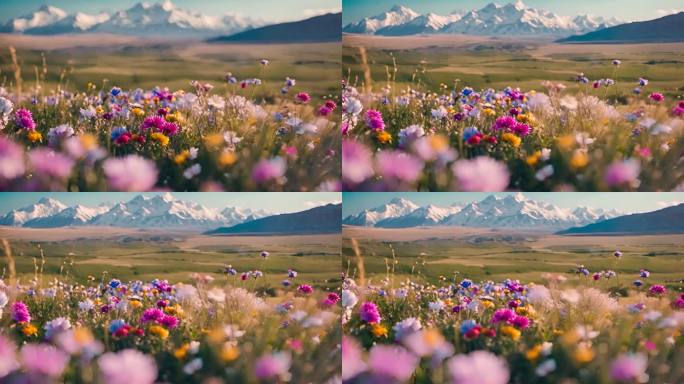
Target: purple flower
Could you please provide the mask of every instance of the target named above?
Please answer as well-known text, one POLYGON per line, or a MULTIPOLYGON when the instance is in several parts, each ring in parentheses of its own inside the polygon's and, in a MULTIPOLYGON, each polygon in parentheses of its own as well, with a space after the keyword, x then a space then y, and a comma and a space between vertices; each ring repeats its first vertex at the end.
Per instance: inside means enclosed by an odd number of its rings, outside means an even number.
POLYGON ((27 323, 31 321, 31 317, 28 308, 25 303, 21 302, 22 301, 18 301, 13 304, 12 309, 12 319, 16 322, 23 323, 27 323))
POLYGON ((158 171, 154 162, 137 155, 130 155, 123 158, 111 158, 106 160, 102 166, 110 188, 120 191, 149 191, 155 184, 157 180, 158 171))
POLYGON ((667 290, 663 285, 655 284, 649 288, 649 293, 653 295, 661 295, 665 293, 666 293, 667 290))
POLYGON ((389 382, 405 382, 411 377, 419 361, 415 355, 403 348, 398 346, 376 345, 371 349, 368 362, 369 369, 378 380, 372 382, 384 382, 389 379, 389 382))
POLYGON ((259 183, 281 178, 286 173, 286 160, 279 156, 269 159, 262 159, 256 164, 252 170, 251 177, 254 182, 259 183))
POLYGON ((414 182, 420 175, 424 165, 422 161, 406 153, 398 151, 382 151, 377 156, 376 161, 379 173, 387 179, 410 183, 414 182))
POLYGON ((24 164, 23 153, 21 148, 10 140, 0 137, 0 179, 10 180, 18 177, 24 174, 25 170, 24 164))
POLYGON ((166 124, 167 123, 165 119, 161 116, 157 115, 153 116, 147 117, 143 120, 143 122, 141 126, 141 131, 145 131, 149 129, 154 128, 155 132, 157 130, 161 130, 166 124))
POLYGON ((527 317, 523 316, 516 316, 509 322, 513 325, 520 329, 525 329, 529 327, 530 321, 527 317))
POLYGON ((492 127, 493 129, 498 130, 511 130, 518 124, 516 120, 516 119, 511 116, 503 116, 498 118, 497 118, 495 122, 492 127))
POLYGON ((169 315, 163 315, 158 321, 159 321, 159 323, 163 325, 169 329, 173 329, 177 327, 178 323, 178 319, 176 317, 169 315))
POLYGON ((256 362, 254 368, 255 375, 260 379, 270 379, 286 375, 290 369, 291 361, 291 356, 286 352, 275 352, 275 353, 263 355, 256 362))
POLYGON ((622 354, 615 359, 611 365, 610 371, 610 375, 613 380, 620 382, 633 382, 646 374, 647 364, 648 364, 647 357, 641 353, 635 354, 622 354))
POLYGON ((154 358, 136 350, 130 349, 126 349, 117 353, 111 352, 106 353, 99 358, 98 363, 99 368, 103 381, 108 384, 150 384, 154 383, 157 377, 157 366, 154 358))
POLYGON ((490 320, 492 324, 503 323, 501 322, 507 323, 513 320, 516 316, 515 312, 510 309, 506 308, 502 309, 500 309, 496 310, 492 316, 491 320, 490 320))
POLYGON ((36 174, 49 178, 51 177, 59 179, 66 179, 71 173, 74 162, 71 158, 46 148, 39 148, 31 151, 28 155, 31 166, 36 174))
POLYGON ((15 120, 16 124, 23 128, 27 130, 35 130, 36 125, 33 119, 32 113, 28 110, 23 108, 21 108, 15 111, 15 120))
POLYGON ((456 178, 459 190, 475 192, 479 191, 484 192, 495 192, 505 190, 509 183, 509 179, 510 175, 506 165, 491 158, 486 156, 480 156, 470 160, 458 160, 452 167, 452 171, 456 178))
POLYGON ((383 120, 382 115, 379 111, 375 110, 368 110, 365 115, 364 119, 366 124, 371 130, 376 131, 380 131, 384 130, 385 125, 383 120))
POLYGON ((28 373, 42 375, 53 378, 61 376, 69 360, 69 356, 60 350, 50 345, 44 344, 25 344, 21 350, 21 358, 24 368, 28 373))
POLYGON ((142 323, 146 323, 154 321, 159 321, 166 315, 160 309, 156 308, 149 308, 144 311, 142 315, 140 320, 142 323))
POLYGON ((516 123, 511 129, 512 131, 522 137, 527 136, 531 132, 531 128, 529 125, 521 123, 516 123))
POLYGON ((368 165, 371 163, 371 151, 361 144, 353 141, 345 140, 342 144, 342 177, 345 182, 351 184, 359 184, 374 174, 371 166, 368 165))
POLYGON ((307 295, 312 293, 313 292, 313 288, 309 285, 305 284, 303 284, 299 286, 297 290, 302 293, 307 295))
POLYGON ((381 321, 381 317, 379 311, 375 303, 369 302, 364 302, 360 308, 360 319, 368 323, 378 323, 381 321))
POLYGON ((508 383, 510 374, 505 360, 489 352, 480 350, 472 352, 467 355, 458 355, 452 358, 447 362, 452 384, 504 384, 508 383))
POLYGON ((296 100, 302 103, 307 103, 311 100, 311 96, 308 93, 304 92, 300 92, 295 96, 296 100))
POLYGON ((637 180, 640 172, 640 165, 637 159, 629 159, 621 162, 613 162, 606 170, 604 176, 605 182, 610 186, 620 186, 626 184, 631 184, 637 180))

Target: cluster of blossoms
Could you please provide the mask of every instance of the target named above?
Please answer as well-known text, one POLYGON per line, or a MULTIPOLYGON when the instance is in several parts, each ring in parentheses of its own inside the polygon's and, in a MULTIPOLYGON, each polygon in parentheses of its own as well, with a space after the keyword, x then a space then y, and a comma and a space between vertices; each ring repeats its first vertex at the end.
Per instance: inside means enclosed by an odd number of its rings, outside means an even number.
POLYGON ((350 84, 344 83, 342 97, 342 181, 345 190, 450 190, 473 191, 534 190, 676 190, 684 188, 684 181, 680 177, 684 127, 682 101, 668 110, 668 97, 656 91, 640 96, 649 81, 645 78, 638 78, 638 92, 620 104, 610 99, 606 91, 592 90, 614 86, 615 80, 604 79, 593 81, 593 87, 582 87, 591 82, 583 73, 575 77, 579 86, 573 94, 565 84, 548 81, 542 83, 545 93, 508 87, 503 90, 441 87, 439 93, 410 87, 399 91, 389 86, 375 93, 362 93, 350 84), (645 177, 659 160, 667 159, 668 176, 645 177))

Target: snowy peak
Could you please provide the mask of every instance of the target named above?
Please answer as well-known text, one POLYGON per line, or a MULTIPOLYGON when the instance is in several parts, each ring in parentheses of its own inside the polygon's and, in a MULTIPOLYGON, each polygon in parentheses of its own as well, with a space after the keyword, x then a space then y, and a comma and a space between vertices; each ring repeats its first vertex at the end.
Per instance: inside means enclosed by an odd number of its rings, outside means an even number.
POLYGON ((8 21, 1 29, 5 32, 18 33, 22 33, 33 28, 40 28, 57 22, 67 17, 67 12, 59 8, 47 5, 44 5, 34 12, 8 21))
POLYGON ((388 27, 396 26, 404 24, 419 16, 420 14, 407 7, 399 5, 395 5, 387 12, 378 15, 363 19, 357 23, 348 25, 343 28, 344 33, 345 32, 367 34, 373 34, 382 29, 388 27))
POLYGON ((379 222, 386 219, 404 216, 419 208, 419 206, 409 200, 402 198, 393 198, 391 201, 384 205, 366 210, 354 216, 349 216, 343 220, 343 224, 362 226, 374 226, 379 222))
POLYGON ((0 225, 21 226, 30 221, 35 219, 42 218, 54 215, 67 208, 66 205, 52 198, 43 197, 35 204, 27 206, 8 212, 0 221, 0 225))

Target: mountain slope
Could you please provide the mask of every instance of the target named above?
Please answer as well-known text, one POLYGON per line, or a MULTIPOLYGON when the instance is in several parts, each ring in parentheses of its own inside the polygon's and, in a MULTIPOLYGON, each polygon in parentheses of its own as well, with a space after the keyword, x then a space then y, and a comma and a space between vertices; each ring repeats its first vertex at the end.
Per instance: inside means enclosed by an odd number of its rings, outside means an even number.
POLYGON ((420 14, 406 7, 398 5, 395 5, 387 12, 363 19, 356 23, 351 23, 343 28, 343 32, 350 33, 369 34, 373 34, 384 28, 402 25, 412 20, 420 15, 420 14))
POLYGON ((573 36, 559 40, 559 42, 574 43, 590 42, 631 43, 672 42, 679 42, 684 41, 684 11, 680 13, 666 16, 658 19, 647 21, 629 23, 602 29, 582 35, 577 36, 573 36))
POLYGON ((296 213, 282 214, 263 218, 250 221, 230 227, 219 228, 215 230, 207 232, 209 234, 223 235, 240 234, 267 234, 271 235, 339 233, 341 230, 341 224, 342 204, 329 204, 327 205, 296 213))
POLYGON ((629 234, 633 235, 646 234, 661 234, 684 233, 684 203, 679 205, 662 209, 657 211, 623 216, 580 227, 572 228, 558 232, 559 234, 570 235, 595 234, 629 234))
POLYGON ((253 29, 227 36, 222 36, 208 40, 211 42, 235 42, 250 43, 254 42, 265 43, 300 43, 323 42, 335 42, 341 40, 341 24, 342 14, 338 13, 318 16, 299 21, 277 24, 253 29))
POLYGON ((379 222, 386 219, 400 217, 408 214, 419 208, 419 206, 408 200, 401 198, 394 198, 387 204, 381 206, 366 210, 356 215, 347 217, 343 220, 343 224, 358 226, 374 226, 379 222))
POLYGON ((452 206, 443 208, 433 205, 430 205, 418 208, 408 214, 398 217, 387 218, 378 222, 374 227, 395 228, 403 228, 421 226, 432 226, 437 225, 442 222, 445 218, 457 213, 464 207, 460 206, 452 206))
POLYGON ((44 217, 36 218, 28 221, 23 225, 24 227, 39 228, 52 228, 69 226, 84 225, 86 224, 94 218, 109 211, 110 207, 106 205, 92 208, 81 205, 71 206, 53 215, 44 217))
POLYGON ((43 197, 37 203, 8 212, 0 221, 0 225, 17 226, 21 226, 30 221, 36 219, 48 217, 56 214, 67 208, 66 205, 54 199, 43 197))
POLYGON ((12 19, 7 22, 0 28, 0 32, 17 33, 21 33, 34 28, 39 28, 47 26, 57 22, 67 17, 67 12, 59 8, 46 5, 43 5, 33 13, 12 19))

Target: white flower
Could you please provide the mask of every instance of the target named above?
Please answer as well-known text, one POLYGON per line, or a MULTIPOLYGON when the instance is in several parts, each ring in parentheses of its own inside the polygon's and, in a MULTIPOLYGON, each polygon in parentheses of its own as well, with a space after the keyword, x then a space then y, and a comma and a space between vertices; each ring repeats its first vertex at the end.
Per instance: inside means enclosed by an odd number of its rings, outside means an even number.
POLYGON ((48 322, 43 326, 46 332, 45 335, 47 339, 52 339, 53 336, 67 330, 71 328, 71 324, 69 319, 62 317, 58 317, 48 322))
POLYGON ((207 292, 207 298, 211 301, 213 301, 217 303, 221 303, 225 302, 226 296, 225 292, 222 289, 218 288, 213 288, 207 292))
POLYGON ((237 325, 229 324, 223 327, 224 335, 229 339, 236 339, 242 337, 245 333, 245 331, 240 330, 237 325))
POLYGON ((3 97, 0 97, 0 130, 4 129, 9 120, 9 116, 13 109, 13 103, 9 100, 3 97))
POLYGON ((439 312, 440 311, 444 308, 445 305, 443 301, 439 300, 436 300, 438 301, 428 303, 428 307, 431 311, 435 312, 439 312))
POLYGON ((189 157, 191 160, 195 160, 197 158, 199 149, 195 147, 191 147, 190 149, 189 147, 189 157))
POLYGON ((85 300, 78 303, 78 307, 80 311, 86 312, 91 310, 94 309, 94 304, 92 300, 88 299, 85 300))
POLYGON ((318 128, 316 125, 308 123, 303 123, 296 128, 296 132, 298 135, 307 134, 314 134, 318 132, 318 128))
POLYGON ((90 119, 94 118, 97 114, 97 113, 94 107, 90 106, 86 109, 81 108, 80 111, 81 116, 85 119, 90 119))
POLYGON ((225 108, 226 102, 222 97, 217 95, 214 95, 207 99, 207 104, 208 106, 218 110, 222 110, 225 108))
POLYGON ((356 115, 360 114, 363 109, 363 105, 362 104, 358 99, 352 98, 348 98, 345 104, 344 109, 345 113, 351 114, 352 115, 356 115))
POLYGON ((6 306, 8 302, 8 298, 7 294, 3 291, 0 291, 0 309, 4 308, 6 306))
POLYGON ((343 307, 353 308, 358 302, 358 299, 355 293, 349 290, 343 290, 342 293, 341 298, 341 302, 343 307))
POLYGON ((439 108, 437 109, 432 109, 431 112, 433 118, 438 119, 442 119, 448 116, 448 112, 444 106, 439 106, 439 108))
POLYGON ((229 149, 234 150, 237 144, 241 142, 243 138, 238 136, 236 132, 230 131, 226 131, 224 134, 224 139, 227 144, 229 149))

